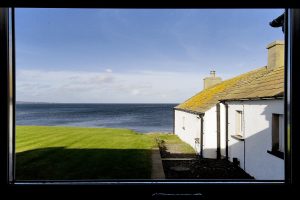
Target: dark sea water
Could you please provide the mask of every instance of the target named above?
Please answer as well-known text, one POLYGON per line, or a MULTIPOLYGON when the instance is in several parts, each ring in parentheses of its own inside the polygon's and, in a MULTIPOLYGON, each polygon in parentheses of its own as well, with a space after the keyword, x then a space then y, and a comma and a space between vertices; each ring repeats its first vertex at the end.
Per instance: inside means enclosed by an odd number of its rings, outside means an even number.
POLYGON ((34 125, 57 126, 68 126, 91 127, 101 127, 124 128, 131 129, 142 133, 159 131, 160 132, 173 132, 173 108, 177 104, 58 104, 38 103, 40 104, 32 103, 16 103, 16 125, 34 125))

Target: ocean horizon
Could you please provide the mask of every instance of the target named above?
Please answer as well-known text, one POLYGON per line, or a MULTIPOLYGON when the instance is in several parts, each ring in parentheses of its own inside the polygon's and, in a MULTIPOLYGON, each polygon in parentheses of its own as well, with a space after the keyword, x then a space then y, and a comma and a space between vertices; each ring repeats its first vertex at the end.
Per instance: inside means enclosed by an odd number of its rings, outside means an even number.
POLYGON ((169 133, 173 132, 173 108, 179 104, 173 103, 61 103, 39 102, 32 102, 16 101, 16 125, 59 126, 91 127, 106 128, 124 128, 133 130, 141 133, 156 132, 165 132, 169 133))

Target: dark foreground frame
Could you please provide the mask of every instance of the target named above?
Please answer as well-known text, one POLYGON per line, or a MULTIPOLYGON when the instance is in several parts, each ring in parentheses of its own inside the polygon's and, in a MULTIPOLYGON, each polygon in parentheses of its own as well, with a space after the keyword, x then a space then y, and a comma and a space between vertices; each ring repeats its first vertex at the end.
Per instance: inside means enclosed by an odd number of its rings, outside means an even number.
POLYGON ((5 190, 11 195, 26 195, 33 197, 31 192, 40 193, 42 196, 35 194, 38 199, 44 196, 56 198, 58 192, 66 195, 69 197, 93 197, 90 195, 95 195, 100 198, 108 194, 108 198, 119 197, 124 198, 137 197, 159 199, 198 199, 217 196, 238 199, 245 197, 256 198, 262 195, 269 197, 284 197, 291 194, 293 184, 298 182, 297 161, 296 146, 296 142, 300 141, 297 127, 296 116, 298 107, 295 95, 297 77, 296 70, 300 65, 299 51, 300 45, 300 9, 288 9, 291 5, 286 6, 281 4, 276 1, 271 4, 266 0, 255 1, 249 1, 242 5, 237 5, 234 0, 224 1, 215 0, 203 3, 195 3, 191 1, 181 1, 175 0, 163 3, 145 2, 143 4, 132 1, 123 1, 125 2, 87 0, 79 2, 75 1, 65 6, 58 1, 37 1, 33 0, 21 1, 16 0, 13 5, 11 1, 3 1, 0 10, 0 91, 1 95, 0 114, 1 115, 0 126, 0 176, 1 190, 5 190), (15 100, 14 47, 14 7, 78 7, 91 8, 95 7, 104 8, 204 8, 236 7, 243 7, 286 7, 285 40, 286 45, 285 49, 286 57, 285 63, 286 69, 285 76, 286 80, 285 85, 285 93, 286 133, 286 145, 285 166, 286 178, 285 182, 260 181, 256 182, 229 180, 202 180, 198 181, 192 180, 169 180, 165 181, 147 180, 130 180, 126 181, 122 180, 113 180, 109 182, 71 181, 38 182, 34 181, 30 182, 15 182, 14 177, 14 161, 13 157, 14 153, 14 113, 15 100), (12 41, 9 41, 9 30, 12 30, 12 41), (12 12, 10 12, 6 7, 12 8, 12 12), (167 194, 178 194, 172 196, 167 194))

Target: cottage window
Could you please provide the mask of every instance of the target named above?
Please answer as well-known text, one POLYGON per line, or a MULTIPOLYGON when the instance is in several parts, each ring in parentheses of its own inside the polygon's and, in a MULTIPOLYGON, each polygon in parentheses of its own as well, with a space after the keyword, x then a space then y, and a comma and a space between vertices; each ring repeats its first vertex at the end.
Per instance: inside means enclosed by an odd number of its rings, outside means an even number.
POLYGON ((284 118, 282 114, 273 114, 272 117, 272 151, 274 152, 278 151, 280 152, 284 152, 284 118))
POLYGON ((237 135, 242 138, 244 137, 243 130, 243 112, 238 110, 236 112, 236 135, 237 135))

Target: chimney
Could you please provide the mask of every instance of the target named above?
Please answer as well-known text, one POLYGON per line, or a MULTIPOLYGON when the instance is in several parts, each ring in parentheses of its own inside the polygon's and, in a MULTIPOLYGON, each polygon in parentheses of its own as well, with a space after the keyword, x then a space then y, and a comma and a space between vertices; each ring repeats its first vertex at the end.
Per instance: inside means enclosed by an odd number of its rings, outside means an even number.
POLYGON ((270 70, 275 68, 278 67, 284 66, 284 41, 278 40, 277 40, 267 46, 268 52, 268 61, 267 68, 270 69, 270 70))
POLYGON ((214 71, 210 71, 210 77, 207 77, 203 79, 204 81, 204 89, 206 89, 213 86, 214 85, 218 84, 218 83, 222 82, 222 79, 220 77, 216 77, 216 72, 214 71))

